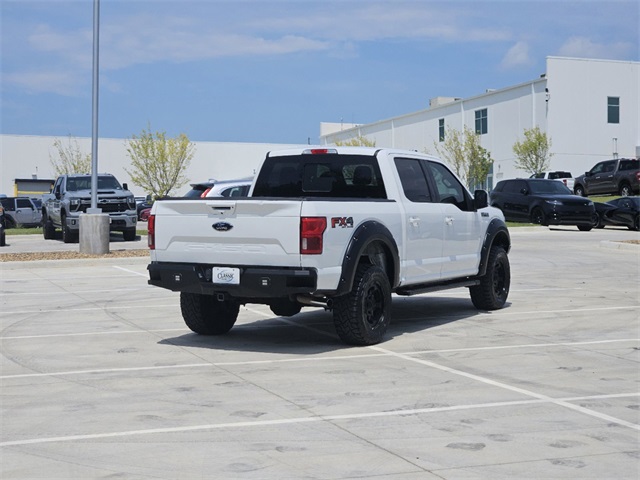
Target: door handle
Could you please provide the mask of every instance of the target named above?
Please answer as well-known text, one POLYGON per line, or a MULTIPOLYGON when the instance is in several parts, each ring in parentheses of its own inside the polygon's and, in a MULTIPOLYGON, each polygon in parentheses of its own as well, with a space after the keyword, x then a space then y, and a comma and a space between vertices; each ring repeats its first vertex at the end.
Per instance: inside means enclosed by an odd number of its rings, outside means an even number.
POLYGON ((445 216, 445 221, 446 225, 452 225, 455 218, 448 216, 446 218, 445 216))

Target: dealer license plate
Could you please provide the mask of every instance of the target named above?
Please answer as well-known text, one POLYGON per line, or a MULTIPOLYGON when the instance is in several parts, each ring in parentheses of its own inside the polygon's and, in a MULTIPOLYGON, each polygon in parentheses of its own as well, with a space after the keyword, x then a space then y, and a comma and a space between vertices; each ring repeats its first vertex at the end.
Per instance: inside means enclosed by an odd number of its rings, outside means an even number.
POLYGON ((240 268, 220 267, 213 267, 212 272, 212 283, 219 284, 235 285, 239 285, 240 281, 240 268))

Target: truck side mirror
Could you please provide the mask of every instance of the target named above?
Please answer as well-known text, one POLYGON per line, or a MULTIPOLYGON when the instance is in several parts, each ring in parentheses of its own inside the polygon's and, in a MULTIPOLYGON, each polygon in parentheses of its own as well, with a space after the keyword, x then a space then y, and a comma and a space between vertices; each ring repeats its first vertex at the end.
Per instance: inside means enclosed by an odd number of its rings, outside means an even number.
POLYGON ((126 182, 122 184, 124 190, 128 190, 128 185, 126 182))
POLYGON ((474 193, 474 207, 476 210, 484 208, 488 206, 488 193, 484 190, 476 190, 474 193))
POLYGON ((58 200, 60 200, 61 196, 60 191, 56 191, 55 194, 55 198, 58 200))

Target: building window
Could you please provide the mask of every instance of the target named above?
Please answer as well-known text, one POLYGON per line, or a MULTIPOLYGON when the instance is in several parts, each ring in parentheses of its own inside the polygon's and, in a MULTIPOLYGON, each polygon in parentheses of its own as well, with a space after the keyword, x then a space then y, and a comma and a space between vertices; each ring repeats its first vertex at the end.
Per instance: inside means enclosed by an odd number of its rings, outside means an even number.
POLYGON ((475 130, 477 134, 487 134, 488 130, 487 109, 475 110, 475 130))
POLYGON ((445 122, 444 118, 440 119, 439 120, 439 141, 442 142, 445 140, 445 122))
POLYGON ((608 124, 620 124, 620 101, 619 97, 607 97, 607 102, 608 124))

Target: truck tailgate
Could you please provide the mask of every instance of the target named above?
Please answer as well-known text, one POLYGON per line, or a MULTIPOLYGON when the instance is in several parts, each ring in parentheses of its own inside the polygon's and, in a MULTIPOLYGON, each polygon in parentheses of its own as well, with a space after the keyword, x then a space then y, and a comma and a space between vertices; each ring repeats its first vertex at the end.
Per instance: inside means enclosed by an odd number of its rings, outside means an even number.
POLYGON ((265 265, 300 266, 299 237, 301 202, 296 200, 230 199, 211 198, 199 200, 169 200, 156 202, 152 211, 155 216, 155 250, 151 252, 152 260, 163 262, 175 262, 238 266, 245 265, 260 266, 265 265))

